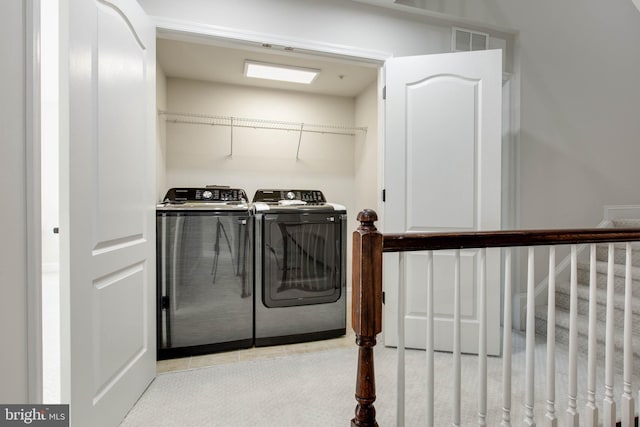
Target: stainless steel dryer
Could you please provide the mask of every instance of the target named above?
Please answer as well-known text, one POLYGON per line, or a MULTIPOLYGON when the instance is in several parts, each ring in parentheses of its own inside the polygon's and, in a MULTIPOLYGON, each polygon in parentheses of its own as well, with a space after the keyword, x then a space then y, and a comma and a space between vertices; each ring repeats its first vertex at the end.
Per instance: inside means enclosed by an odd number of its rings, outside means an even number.
POLYGON ((251 347, 253 343, 253 222, 252 209, 243 190, 223 187, 207 187, 203 188, 174 188, 169 190, 163 203, 157 207, 157 337, 158 359, 187 356, 231 349, 251 347))
POLYGON ((258 190, 254 197, 256 241, 255 288, 255 346, 300 342, 337 337, 346 333, 346 207, 328 202, 320 190, 258 190))

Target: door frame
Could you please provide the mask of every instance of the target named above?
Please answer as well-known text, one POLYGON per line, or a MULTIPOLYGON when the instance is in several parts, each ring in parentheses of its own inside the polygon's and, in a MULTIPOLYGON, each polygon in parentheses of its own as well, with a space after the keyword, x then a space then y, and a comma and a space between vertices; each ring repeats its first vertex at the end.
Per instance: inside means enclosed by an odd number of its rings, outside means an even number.
POLYGON ((26 267, 27 289, 27 325, 28 377, 27 382, 28 398, 30 403, 42 403, 43 386, 42 345, 42 274, 41 188, 41 80, 41 61, 40 52, 41 26, 41 0, 26 0, 25 5, 25 117, 26 155, 26 197, 27 263, 26 267))
POLYGON ((182 41, 193 42, 197 40, 208 41, 234 45, 239 48, 244 47, 261 47, 265 44, 271 45, 274 51, 282 50, 286 47, 293 48, 294 52, 330 58, 338 58, 350 60, 364 64, 372 64, 381 67, 386 59, 394 55, 389 52, 372 50, 312 41, 308 40, 279 37, 275 35, 221 27, 160 17, 150 17, 156 26, 156 37, 182 41))

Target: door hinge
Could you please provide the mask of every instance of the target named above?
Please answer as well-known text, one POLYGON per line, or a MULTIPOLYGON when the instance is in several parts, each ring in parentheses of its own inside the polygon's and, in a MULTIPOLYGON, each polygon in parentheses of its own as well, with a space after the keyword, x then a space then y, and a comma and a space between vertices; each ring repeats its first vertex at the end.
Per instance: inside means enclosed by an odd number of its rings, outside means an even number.
POLYGON ((382 303, 385 304, 385 293, 383 290, 382 295, 382 303))
POLYGON ((161 299, 161 309, 165 310, 168 309, 169 309, 169 297, 167 296, 162 296, 161 299))
POLYGON ((385 202, 386 200, 386 189, 383 189, 382 192, 382 201, 385 202))
POLYGON ((384 86, 382 92, 382 99, 385 100, 386 100, 386 86, 384 86))

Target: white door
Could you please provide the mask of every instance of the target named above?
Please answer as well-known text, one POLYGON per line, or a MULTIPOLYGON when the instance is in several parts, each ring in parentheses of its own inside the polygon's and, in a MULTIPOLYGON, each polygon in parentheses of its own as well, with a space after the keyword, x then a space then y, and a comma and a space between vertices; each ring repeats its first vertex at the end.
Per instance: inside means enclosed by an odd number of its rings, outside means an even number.
MULTIPOLYGON (((383 232, 422 232, 496 230, 501 226, 501 89, 502 61, 501 50, 483 51, 394 58, 385 63, 386 81, 384 175, 385 200, 383 219, 383 232)), ((406 254, 406 270, 407 296, 405 305, 406 347, 426 348, 426 256, 422 251, 406 254)), ((434 345, 437 350, 451 351, 453 347, 453 293, 454 251, 434 252, 434 345)), ((477 353, 478 339, 478 250, 465 250, 461 256, 461 352, 477 353)), ((500 342, 500 250, 487 250, 487 352, 498 355, 500 342)), ((397 302, 398 254, 387 254, 384 265, 385 309, 385 345, 397 344, 397 302)))
POLYGON ((113 426, 119 423, 155 376, 155 154, 155 29, 135 0, 61 0, 61 189, 61 273, 63 325, 62 400, 70 404, 71 426, 113 426))

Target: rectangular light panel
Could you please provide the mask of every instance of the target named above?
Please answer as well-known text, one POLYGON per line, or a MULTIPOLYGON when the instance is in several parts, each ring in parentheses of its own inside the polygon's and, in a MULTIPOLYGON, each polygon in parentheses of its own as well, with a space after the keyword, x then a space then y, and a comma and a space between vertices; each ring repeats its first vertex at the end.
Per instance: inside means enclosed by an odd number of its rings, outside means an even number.
POLYGON ((321 70, 286 65, 272 64, 246 60, 244 72, 247 77, 283 81, 296 83, 309 84, 314 81, 321 70))

